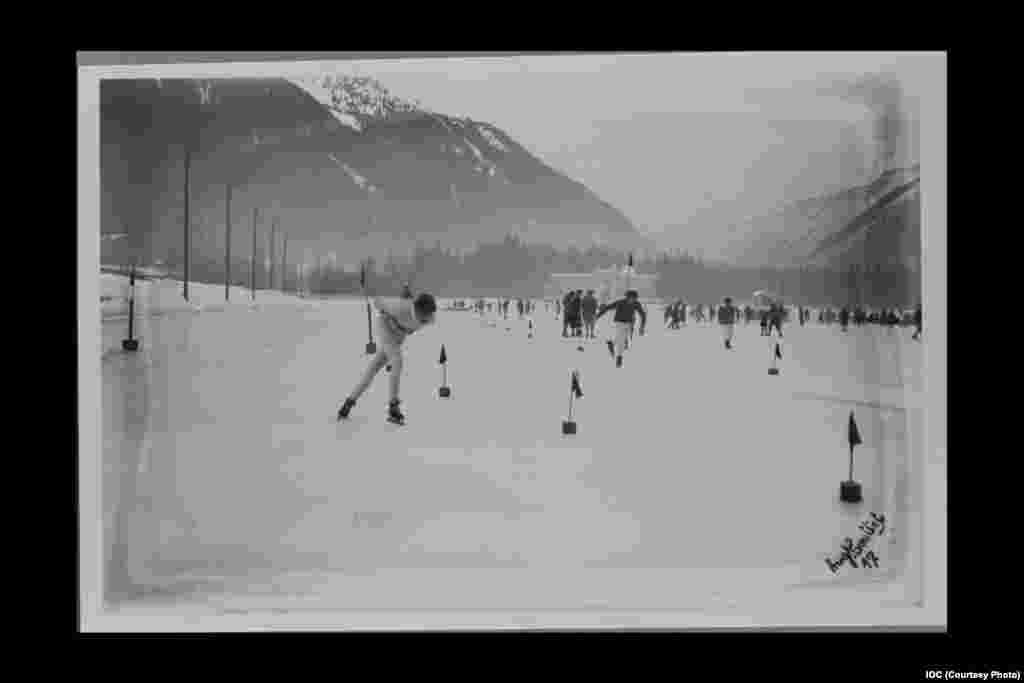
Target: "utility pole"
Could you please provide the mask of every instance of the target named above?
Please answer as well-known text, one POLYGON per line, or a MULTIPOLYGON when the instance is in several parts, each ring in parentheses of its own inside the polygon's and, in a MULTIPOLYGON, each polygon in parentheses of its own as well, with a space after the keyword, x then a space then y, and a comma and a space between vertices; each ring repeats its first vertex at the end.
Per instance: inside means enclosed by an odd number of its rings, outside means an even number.
POLYGON ((185 300, 189 301, 189 293, 188 289, 190 270, 190 210, 189 192, 190 154, 190 147, 187 142, 185 146, 184 169, 185 173, 184 178, 184 290, 183 295, 185 300))
POLYGON ((253 208, 252 235, 252 249, 250 275, 251 300, 255 301, 255 278, 256 256, 257 230, 258 208, 253 208))
POLYGON ((287 251, 288 241, 286 233, 283 237, 282 275, 282 292, 287 292, 287 276, 288 270, 287 251))
POLYGON ((230 211, 231 197, 231 184, 226 184, 226 234, 225 257, 225 302, 229 301, 231 264, 231 215, 230 211))
POLYGON ((275 262, 276 233, 278 218, 274 217, 271 227, 270 234, 270 246, 269 283, 269 289, 274 290, 276 282, 274 278, 275 262))

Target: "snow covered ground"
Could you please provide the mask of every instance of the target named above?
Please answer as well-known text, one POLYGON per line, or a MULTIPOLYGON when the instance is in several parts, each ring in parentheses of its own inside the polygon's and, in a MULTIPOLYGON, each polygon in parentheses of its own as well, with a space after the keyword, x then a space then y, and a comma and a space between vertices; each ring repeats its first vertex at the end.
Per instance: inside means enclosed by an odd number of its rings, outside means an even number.
POLYGON ((258 308, 240 290, 237 305, 222 306, 224 289, 211 286, 201 314, 173 302, 181 283, 150 283, 149 307, 171 312, 138 320, 139 354, 119 352, 127 321, 110 313, 102 323, 103 497, 110 589, 119 596, 140 593, 265 606, 306 600, 350 607, 549 607, 554 606, 707 607, 785 592, 813 602, 816 585, 863 584, 902 603, 918 599, 914 511, 920 509, 918 434, 923 392, 922 345, 909 339, 913 331, 786 325, 780 376, 767 375, 775 340, 760 337, 758 325, 738 325, 734 351, 724 350, 718 325, 692 324, 668 331, 653 308, 647 335, 636 339, 617 370, 604 344, 611 324, 602 318, 597 341, 561 339, 561 322, 540 307, 531 341, 526 320, 441 311, 438 324, 408 339, 402 389, 407 426, 386 424, 387 374, 382 372, 346 422, 336 423, 335 412, 366 366, 366 310, 360 301, 315 301, 257 292, 258 308), (881 566, 831 571, 825 563, 873 512, 886 517, 886 533, 871 542, 881 566), (865 503, 852 507, 837 502, 839 482, 847 477, 846 425, 853 410, 864 443, 856 449, 855 478, 864 486, 865 503), (584 397, 573 406, 579 434, 562 436, 573 369, 579 370, 584 397), (439 399, 441 344, 446 348, 451 399, 439 399))

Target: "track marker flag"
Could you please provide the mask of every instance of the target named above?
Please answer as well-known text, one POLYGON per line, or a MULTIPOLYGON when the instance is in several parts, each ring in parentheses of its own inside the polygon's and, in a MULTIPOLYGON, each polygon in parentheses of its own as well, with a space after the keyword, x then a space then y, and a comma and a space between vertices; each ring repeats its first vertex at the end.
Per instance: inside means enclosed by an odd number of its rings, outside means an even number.
POLYGON ((840 486, 840 501, 851 503, 858 503, 863 500, 861 488, 860 484, 853 480, 854 447, 863 443, 860 433, 855 420, 853 411, 851 411, 848 422, 847 438, 850 451, 849 477, 847 481, 842 482, 840 486))
POLYGON ((777 365, 778 360, 782 358, 780 344, 776 341, 772 355, 771 366, 768 371, 768 374, 773 375, 778 375, 779 371, 777 365))
POLYGON ((858 427, 855 420, 853 411, 851 411, 848 422, 848 441, 851 457, 851 474, 850 478, 852 481, 852 460, 854 447, 863 443, 858 427))
POLYGON ((440 397, 445 398, 450 398, 451 394, 451 391, 447 384, 447 356, 445 347, 442 343, 442 346, 439 361, 442 367, 442 385, 439 390, 440 397))
POLYGON ((568 419, 563 421, 562 426, 562 431, 563 435, 572 435, 577 433, 577 426, 572 417, 573 402, 574 398, 582 398, 583 394, 580 385, 578 371, 574 370, 571 375, 570 399, 569 404, 569 414, 568 419))
POLYGON ((365 263, 360 263, 360 284, 366 299, 366 305, 368 332, 368 342, 366 348, 366 355, 372 355, 376 353, 376 346, 373 340, 372 325, 371 307, 368 294, 366 291, 366 268, 365 263))

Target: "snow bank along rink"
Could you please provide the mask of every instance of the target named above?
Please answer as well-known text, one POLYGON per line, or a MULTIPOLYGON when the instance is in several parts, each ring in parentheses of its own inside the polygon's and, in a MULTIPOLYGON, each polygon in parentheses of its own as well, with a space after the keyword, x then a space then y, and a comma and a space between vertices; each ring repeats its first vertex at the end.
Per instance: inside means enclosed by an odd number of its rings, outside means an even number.
POLYGON ((596 340, 563 339, 561 320, 538 306, 531 340, 526 318, 439 310, 438 324, 409 337, 402 385, 406 427, 386 424, 387 376, 383 370, 346 422, 336 423, 335 412, 368 363, 364 300, 315 300, 258 291, 254 308, 245 289, 232 290, 232 304, 223 305, 223 286, 189 285, 200 312, 180 300, 181 283, 149 282, 136 328, 142 350, 134 354, 119 351, 128 321, 106 311, 103 327, 103 489, 110 589, 115 596, 265 605, 306 600, 352 607, 512 608, 559 607, 715 607, 776 594, 813 603, 817 586, 851 585, 903 603, 916 599, 919 486, 922 378, 921 344, 910 339, 913 330, 786 325, 780 376, 767 375, 776 338, 761 338, 758 324, 737 325, 734 351, 725 351, 717 324, 666 330, 652 305, 647 336, 635 338, 618 370, 604 345, 612 325, 603 317, 596 340), (871 512, 885 516, 886 532, 871 543, 880 567, 830 570, 824 558, 838 558, 844 537, 857 541, 871 512), (856 451, 854 478, 865 488, 863 505, 839 504, 838 486, 848 476, 847 419, 853 410, 864 442, 856 451), (572 369, 579 369, 584 396, 573 405, 579 434, 563 437, 572 369), (441 344, 446 348, 451 399, 439 399, 441 344))

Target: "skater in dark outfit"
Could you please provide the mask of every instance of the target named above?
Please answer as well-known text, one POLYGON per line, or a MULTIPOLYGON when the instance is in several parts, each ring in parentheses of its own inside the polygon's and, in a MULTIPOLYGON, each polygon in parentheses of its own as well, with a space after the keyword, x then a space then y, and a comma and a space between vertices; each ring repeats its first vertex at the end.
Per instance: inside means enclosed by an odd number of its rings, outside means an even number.
POLYGON ((571 331, 569 336, 576 337, 581 335, 582 321, 582 310, 581 291, 577 290, 570 293, 570 298, 567 307, 567 314, 568 324, 571 331))
POLYGON ((636 314, 640 315, 641 319, 640 336, 644 335, 647 317, 645 309, 639 302, 638 292, 634 290, 629 290, 624 298, 605 305, 600 308, 597 314, 597 320, 610 310, 616 311, 613 320, 615 327, 615 339, 606 341, 610 352, 615 359, 617 367, 622 367, 622 359, 628 335, 635 322, 636 314))
POLYGON ((669 310, 670 318, 669 329, 676 330, 680 329, 683 307, 682 301, 680 300, 671 305, 669 310))
POLYGON ((839 320, 842 333, 843 332, 847 332, 849 327, 850 319, 850 313, 847 307, 844 306, 841 310, 839 314, 839 320))
POLYGON ((767 309, 763 309, 760 313, 760 332, 761 336, 769 336, 768 321, 769 313, 767 309))
POLYGON ((575 325, 575 336, 582 337, 584 333, 583 316, 583 299, 584 297, 583 290, 577 290, 575 300, 576 309, 577 313, 574 319, 575 325))
POLYGON ((570 308, 574 293, 570 291, 566 293, 561 302, 561 311, 563 319, 563 328, 562 337, 568 337, 568 331, 570 324, 570 308))
POLYGON ((425 326, 435 322, 436 302, 432 295, 424 293, 413 299, 386 299, 374 296, 373 300, 378 312, 375 326, 380 345, 380 349, 370 362, 361 380, 343 404, 338 413, 338 420, 347 418, 351 410, 362 395, 369 387, 378 371, 390 363, 392 370, 389 378, 390 396, 388 420, 398 424, 404 424, 404 416, 399 409, 400 401, 399 391, 403 365, 402 345, 407 337, 425 326))
POLYGON ((598 302, 593 290, 588 290, 586 294, 583 298, 581 308, 583 321, 585 328, 585 334, 586 338, 591 339, 595 338, 595 334, 596 314, 598 306, 598 302))
POLYGON ((768 318, 769 322, 768 335, 770 337, 772 329, 778 330, 777 331, 779 339, 783 337, 782 328, 782 320, 785 314, 784 310, 781 304, 773 304, 768 318))
POLYGON ((923 331, 923 322, 922 305, 918 304, 914 312, 913 319, 915 331, 911 338, 914 340, 919 340, 923 331))
POLYGON ((726 297, 723 304, 717 308, 717 317, 723 333, 724 345, 726 349, 732 350, 732 342, 738 311, 732 304, 732 298, 726 297))

